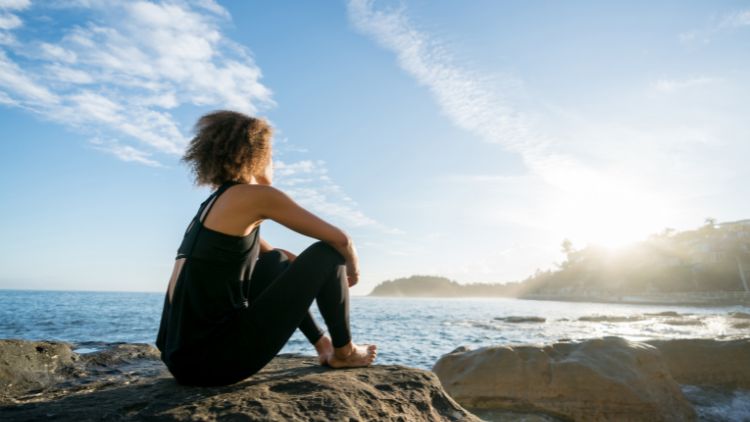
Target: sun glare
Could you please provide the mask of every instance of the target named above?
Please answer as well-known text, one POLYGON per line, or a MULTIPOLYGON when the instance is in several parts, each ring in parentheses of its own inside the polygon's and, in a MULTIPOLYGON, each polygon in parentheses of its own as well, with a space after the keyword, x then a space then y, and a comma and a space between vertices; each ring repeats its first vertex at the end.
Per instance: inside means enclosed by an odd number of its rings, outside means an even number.
MULTIPOLYGON (((620 183, 606 183, 607 189, 588 189, 593 185, 582 185, 574 192, 567 191, 566 199, 560 202, 554 219, 561 232, 578 247, 595 244, 610 249, 619 249, 645 239, 650 235, 663 229, 659 222, 669 207, 658 196, 620 183)), ((596 186, 604 184, 599 180, 596 186)))

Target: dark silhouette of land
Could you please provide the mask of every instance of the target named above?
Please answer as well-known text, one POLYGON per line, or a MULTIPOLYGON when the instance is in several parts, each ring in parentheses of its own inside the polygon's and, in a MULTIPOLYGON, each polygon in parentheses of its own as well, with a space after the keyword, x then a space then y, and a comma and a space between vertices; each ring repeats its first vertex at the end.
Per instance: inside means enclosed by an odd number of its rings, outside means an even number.
POLYGON ((561 247, 566 259, 555 268, 544 271, 538 269, 534 274, 519 282, 460 284, 445 277, 424 275, 419 275, 382 282, 371 292, 371 296, 420 297, 518 297, 516 298, 671 303, 750 304, 750 219, 717 224, 715 220, 708 218, 704 225, 696 229, 679 232, 673 229, 666 229, 626 248, 612 250, 596 245, 589 245, 581 249, 575 249, 570 241, 563 240, 561 247))
POLYGON ((407 278, 401 278, 380 283, 370 294, 370 296, 415 297, 476 297, 499 296, 516 297, 520 283, 510 283, 506 284, 490 283, 460 284, 445 277, 422 275, 414 275, 407 278))

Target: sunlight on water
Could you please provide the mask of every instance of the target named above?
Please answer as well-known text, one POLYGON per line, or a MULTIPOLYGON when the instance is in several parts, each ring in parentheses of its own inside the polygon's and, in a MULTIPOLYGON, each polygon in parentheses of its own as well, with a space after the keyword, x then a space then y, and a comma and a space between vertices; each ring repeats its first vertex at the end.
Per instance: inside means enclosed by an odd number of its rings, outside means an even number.
MULTIPOLYGON (((546 344, 564 339, 580 339, 605 336, 620 336, 634 341, 661 338, 710 338, 723 339, 747 337, 750 329, 733 327, 750 321, 750 308, 738 306, 715 308, 520 300, 503 298, 483 299, 397 299, 353 297, 351 307, 351 327, 355 341, 374 342, 379 345, 379 361, 429 369, 440 356, 462 345, 473 347, 497 344, 546 344), (738 316, 729 316, 734 311, 738 316)), ((77 342, 129 342, 154 343, 164 296, 159 293, 16 291, 0 290, 0 337, 57 340, 77 342)), ((296 332, 282 351, 310 354, 314 351, 300 333, 296 332)), ((313 312, 319 322, 323 320, 313 305, 313 312)))
MULTIPOLYGON (((351 326, 354 341, 377 343, 379 347, 378 363, 402 365, 430 369, 440 356, 462 346, 473 348, 490 345, 547 344, 566 339, 572 340, 606 336, 619 336, 633 341, 653 339, 684 338, 706 338, 721 339, 744 338, 750 335, 750 308, 741 306, 723 307, 693 307, 520 300, 503 298, 483 299, 397 299, 354 297, 351 304, 351 326)), ((164 299, 162 293, 125 293, 26 291, 0 290, 0 338, 16 338, 40 340, 61 340, 77 343, 76 353, 86 353, 97 350, 103 342, 137 342, 154 344, 164 299)), ((703 420, 742 420, 750 415, 750 392, 739 391, 729 394, 691 386, 683 386, 685 394, 690 396, 703 420)), ((313 354, 313 349, 298 330, 281 352, 313 354)), ((323 320, 313 305, 313 313, 318 321, 323 320)))

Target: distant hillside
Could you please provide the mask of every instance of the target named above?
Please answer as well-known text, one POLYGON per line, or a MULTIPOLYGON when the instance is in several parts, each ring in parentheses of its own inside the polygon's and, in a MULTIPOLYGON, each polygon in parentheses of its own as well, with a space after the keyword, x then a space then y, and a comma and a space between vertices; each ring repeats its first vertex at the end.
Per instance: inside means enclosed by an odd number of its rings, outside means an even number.
POLYGON ((704 225, 694 230, 678 231, 671 229, 652 235, 647 239, 620 250, 609 250, 592 244, 578 250, 566 239, 561 246, 567 258, 554 269, 538 272, 522 281, 502 284, 461 284, 444 277, 419 275, 382 282, 371 292, 369 296, 412 297, 486 297, 497 296, 530 298, 541 295, 563 297, 580 297, 691 293, 710 294, 720 292, 750 294, 750 220, 719 223, 709 217, 704 225))
POLYGON ((528 293, 553 295, 557 294, 578 295, 638 295, 654 293, 695 292, 750 292, 750 219, 718 224, 709 217, 704 225, 694 230, 679 231, 667 229, 627 248, 613 251, 592 244, 582 249, 574 249, 568 240, 561 245, 567 259, 554 270, 540 271, 523 281, 528 293))
POLYGON ((497 284, 489 284, 479 283, 463 285, 444 277, 420 275, 414 275, 407 278, 400 278, 383 282, 375 287, 369 296, 406 297, 476 297, 499 296, 515 296, 518 289, 519 283, 497 284))

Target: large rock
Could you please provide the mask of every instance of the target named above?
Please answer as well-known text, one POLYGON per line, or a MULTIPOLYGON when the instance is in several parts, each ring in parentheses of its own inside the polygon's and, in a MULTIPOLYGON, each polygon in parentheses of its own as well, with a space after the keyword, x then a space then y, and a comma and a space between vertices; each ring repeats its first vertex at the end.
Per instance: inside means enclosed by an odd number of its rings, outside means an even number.
POLYGON ((545 346, 528 345, 487 347, 472 351, 458 351, 442 356, 433 368, 448 393, 466 408, 499 409, 543 413, 566 420, 589 421, 677 421, 690 421, 695 419, 696 413, 683 394, 679 385, 670 375, 658 349, 648 344, 628 341, 622 338, 610 336, 576 342, 561 342, 545 346))
POLYGON ((376 365, 366 368, 335 370, 322 367, 312 358, 281 354, 260 372, 241 382, 225 387, 190 387, 177 384, 158 358, 158 351, 151 346, 143 344, 101 344, 98 352, 83 354, 73 353, 71 344, 54 342, 36 342, 0 339, 0 421, 52 419, 57 421, 104 420, 254 420, 317 421, 346 420, 453 421, 458 420, 479 421, 445 394, 436 376, 428 371, 393 365, 376 365))
POLYGON ((659 349, 672 377, 681 384, 721 387, 731 389, 750 389, 750 338, 730 340, 694 339, 647 340, 647 343, 659 349))

